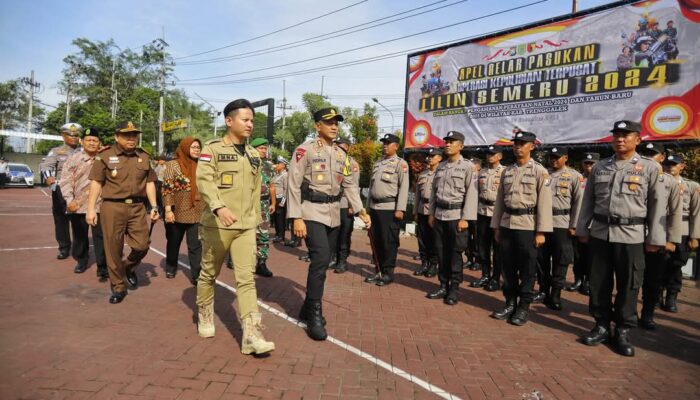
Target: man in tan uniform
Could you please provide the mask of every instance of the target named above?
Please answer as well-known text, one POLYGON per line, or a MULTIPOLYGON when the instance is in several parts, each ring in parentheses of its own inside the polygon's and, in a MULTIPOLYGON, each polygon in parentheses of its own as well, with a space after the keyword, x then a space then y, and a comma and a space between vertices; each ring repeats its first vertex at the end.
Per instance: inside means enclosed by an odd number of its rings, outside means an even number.
POLYGON ((448 305, 457 305, 459 286, 463 282, 462 259, 462 253, 467 250, 468 242, 468 221, 476 220, 478 192, 475 167, 473 163, 462 157, 461 152, 464 146, 465 137, 461 132, 449 131, 444 138, 445 144, 444 156, 445 160, 440 163, 436 171, 433 183, 433 195, 430 200, 429 206, 430 210, 429 225, 435 229, 435 245, 439 258, 439 269, 438 274, 440 286, 437 290, 430 292, 425 296, 431 299, 443 298, 443 302, 448 305))
POLYGON ((362 205, 358 190, 352 179, 352 167, 347 154, 334 143, 338 133, 338 123, 344 119, 334 108, 324 108, 313 114, 318 137, 301 145, 295 150, 290 164, 288 194, 288 218, 294 220, 294 233, 300 238, 305 238, 309 253, 310 261, 305 300, 300 312, 299 319, 307 324, 307 334, 314 340, 325 340, 327 336, 321 303, 323 296, 326 272, 331 260, 331 253, 335 251, 340 223, 340 201, 344 194, 348 197, 349 205, 363 221, 367 227, 371 226, 370 219, 362 205))
POLYGON ((437 273, 439 259, 435 246, 435 236, 433 228, 429 226, 430 206, 430 200, 433 195, 433 182, 435 177, 435 173, 443 157, 443 150, 433 147, 428 149, 427 160, 427 167, 418 176, 415 189, 416 190, 415 197, 416 201, 415 209, 417 224, 421 261, 421 266, 418 270, 414 271, 414 275, 419 276, 434 277, 437 273))
MULTIPOLYGON (((350 207, 347 195, 345 192, 340 201, 340 214, 341 220, 336 257, 336 262, 334 269, 334 273, 344 273, 347 269, 347 259, 350 253, 352 238, 352 234, 354 227, 354 217, 355 211, 350 207)), ((337 138, 336 142, 339 148, 343 150, 348 155, 352 171, 352 180, 358 191, 359 191, 360 170, 359 165, 352 156, 349 156, 349 152, 351 144, 349 140, 345 138, 337 138)))
POLYGON ((513 152, 517 161, 503 171, 490 226, 494 229, 494 236, 500 247, 500 251, 503 256, 503 273, 504 277, 503 290, 506 302, 503 308, 492 313, 492 317, 501 320, 508 319, 509 323, 520 326, 525 324, 529 317, 529 307, 534 298, 534 288, 537 266, 537 249, 545 243, 545 233, 553 231, 552 210, 552 201, 549 174, 543 166, 531 158, 531 152, 535 147, 536 137, 533 133, 521 131, 515 134, 513 141, 513 152))
POLYGON ((667 245, 666 212, 667 201, 660 201, 660 191, 665 178, 658 163, 636 153, 635 148, 640 142, 641 125, 635 122, 623 120, 615 122, 612 130, 614 155, 597 163, 593 168, 585 190, 576 231, 580 241, 588 242, 591 256, 589 309, 596 322, 595 327, 580 339, 584 344, 593 346, 609 340, 611 331, 610 322, 615 321, 615 345, 618 352, 626 356, 634 356, 634 348, 630 340, 629 328, 638 325, 636 307, 639 288, 642 284, 645 266, 645 250, 649 253, 658 252, 667 245), (612 300, 613 283, 617 289, 614 304, 612 300))
POLYGON ((374 283, 380 287, 393 283, 399 240, 400 224, 403 218, 407 203, 409 185, 408 164, 396 154, 400 144, 400 138, 393 134, 385 134, 380 140, 383 145, 383 152, 384 158, 374 163, 369 189, 369 204, 370 216, 374 223, 372 229, 375 252, 375 259, 379 261, 379 273, 364 279, 368 283, 374 283))
POLYGON ((104 238, 104 245, 112 291, 110 303, 115 304, 120 303, 127 294, 124 282, 125 277, 131 289, 137 289, 138 283, 135 268, 147 254, 150 242, 148 220, 146 206, 150 206, 150 221, 157 221, 159 217, 157 208, 155 182, 157 178, 151 167, 149 154, 137 146, 138 136, 141 132, 133 123, 128 122, 121 125, 115 132, 115 145, 105 147, 97 154, 89 176, 91 181, 86 220, 92 226, 97 225, 96 202, 101 192, 102 200, 100 211, 101 228, 104 238), (122 260, 125 236, 131 251, 127 258, 122 260))
POLYGON ((246 142, 253 130, 254 109, 247 99, 238 99, 229 103, 223 110, 228 131, 224 137, 210 140, 204 146, 198 161, 197 174, 197 186, 205 205, 200 224, 200 235, 203 246, 201 268, 197 286, 198 330, 200 336, 206 338, 215 336, 214 313, 214 286, 226 254, 230 252, 235 276, 239 313, 243 330, 241 349, 242 354, 263 354, 275 349, 274 343, 266 341, 262 334, 261 314, 258 310, 254 274, 256 262, 256 229, 261 217, 262 160, 258 152, 246 142))

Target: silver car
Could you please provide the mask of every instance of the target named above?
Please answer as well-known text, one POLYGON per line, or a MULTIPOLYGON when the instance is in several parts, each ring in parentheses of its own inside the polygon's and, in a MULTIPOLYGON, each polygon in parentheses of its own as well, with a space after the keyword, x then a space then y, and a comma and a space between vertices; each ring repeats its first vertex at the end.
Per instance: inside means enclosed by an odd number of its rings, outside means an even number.
POLYGON ((34 187, 34 176, 33 172, 30 167, 25 164, 15 163, 8 163, 8 173, 6 185, 9 186, 24 186, 30 188, 34 187))

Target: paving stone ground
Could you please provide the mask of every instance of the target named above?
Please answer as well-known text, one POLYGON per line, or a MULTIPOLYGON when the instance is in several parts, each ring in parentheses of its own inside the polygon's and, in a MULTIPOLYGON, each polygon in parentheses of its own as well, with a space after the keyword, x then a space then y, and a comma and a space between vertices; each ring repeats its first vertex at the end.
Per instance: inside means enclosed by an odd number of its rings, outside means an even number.
MULTIPOLYGON (((74 260, 57 260, 48 189, 1 189, 0 195, 0 399, 434 399, 441 390, 449 397, 467 399, 700 399, 700 291, 695 282, 685 281, 678 314, 658 313, 659 328, 656 332, 633 331, 637 354, 635 358, 624 358, 605 345, 591 348, 577 342, 577 337, 592 327, 585 296, 565 292, 563 312, 554 312, 541 305, 534 306, 531 322, 520 328, 487 317, 502 301, 502 295, 469 288, 467 283, 479 277, 477 272, 466 271, 459 305, 452 307, 424 298, 424 294, 438 285, 435 279, 414 277, 416 246, 414 238, 402 238, 395 284, 381 288, 361 281, 371 270, 368 238, 363 231, 354 232, 350 271, 342 275, 328 273, 324 306, 330 336, 367 353, 365 359, 334 343, 310 341, 301 327, 263 310, 266 337, 278 348, 265 359, 240 354, 241 327, 236 315, 236 297, 228 288, 216 288, 216 338, 206 340, 198 337, 196 329, 195 289, 187 280, 188 271, 182 267, 175 279, 165 279, 163 255, 165 242, 162 224, 154 229, 152 249, 138 270, 140 287, 130 293, 121 305, 108 304, 109 284, 97 282, 94 265, 82 275, 73 274, 74 260), (399 375, 375 364, 374 357, 406 372, 399 375), (410 381, 412 376, 435 386, 432 391, 410 381)), ((256 278, 260 301, 295 318, 303 301, 307 265, 297 258, 304 250, 274 245, 269 262, 274 278, 256 278)), ((233 272, 224 268, 221 281, 234 286, 233 272)), ((180 260, 187 262, 183 246, 180 260)))

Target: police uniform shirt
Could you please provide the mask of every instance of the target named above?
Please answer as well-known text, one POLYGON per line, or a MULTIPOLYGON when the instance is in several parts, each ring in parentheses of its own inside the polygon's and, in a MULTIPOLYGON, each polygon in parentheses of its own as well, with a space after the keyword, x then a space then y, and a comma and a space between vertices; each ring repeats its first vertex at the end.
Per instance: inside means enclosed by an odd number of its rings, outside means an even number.
POLYGON ((416 185, 416 213, 422 215, 430 215, 430 200, 433 194, 433 183, 436 171, 431 171, 428 167, 419 174, 416 185))
POLYGON ((274 187, 275 185, 276 198, 281 198, 287 196, 287 187, 288 173, 286 169, 279 173, 274 177, 273 181, 274 187))
POLYGON ((242 155, 234 145, 230 143, 228 137, 224 137, 207 141, 202 149, 197 165, 196 177, 198 190, 205 204, 200 223, 202 226, 221 229, 232 229, 243 230, 257 227, 261 217, 261 206, 260 201, 262 182, 262 159, 254 148, 246 144, 242 155), (227 227, 213 212, 225 206, 237 217, 237 221, 227 227))
POLYGON ((537 232, 553 232, 552 208, 551 179, 545 167, 532 159, 522 166, 516 164, 506 167, 502 174, 490 227, 496 229, 502 227, 517 230, 533 230, 537 232), (534 214, 528 213, 521 215, 511 215, 507 209, 534 209, 534 214))
POLYGON ((374 165, 370 182, 369 195, 369 208, 377 210, 390 210, 405 211, 407 203, 409 186, 408 171, 408 166, 405 160, 396 155, 377 161, 374 165))
POLYGON ((340 225, 340 202, 320 203, 302 200, 302 184, 307 184, 310 191, 329 196, 338 196, 342 190, 349 202, 349 206, 357 212, 363 208, 358 189, 353 180, 352 170, 346 166, 347 154, 335 144, 326 146, 321 139, 314 139, 299 146, 295 151, 289 168, 287 217, 291 219, 299 218, 320 223, 332 228, 340 225))
POLYGON ((550 187, 552 194, 553 222, 553 227, 566 229, 575 228, 580 210, 581 203, 583 196, 581 185, 584 180, 583 176, 577 171, 566 166, 557 171, 553 170, 549 172, 551 180, 550 187), (561 212, 556 212, 553 210, 569 210, 568 214, 561 214, 561 212))
POLYGON ((659 198, 662 203, 666 205, 666 215, 661 219, 661 223, 666 225, 666 242, 681 243, 683 232, 683 210, 682 187, 681 182, 668 173, 663 173, 663 182, 658 186, 659 190, 659 198))
POLYGON ((458 160, 452 162, 445 160, 438 165, 433 182, 433 195, 430 200, 430 214, 440 221, 461 220, 459 219, 471 221, 477 219, 477 209, 478 191, 475 168, 474 164, 461 156, 458 160))
POLYGON ((151 167, 149 153, 139 148, 127 153, 118 143, 112 146, 108 146, 99 151, 95 159, 88 179, 99 182, 103 184, 101 195, 103 199, 125 199, 138 197, 146 198, 146 182, 156 182, 157 176, 151 167))
POLYGON ((632 244, 645 242, 645 224, 630 225, 612 224, 595 220, 593 214, 623 218, 646 218, 648 229, 646 241, 650 245, 664 246, 666 242, 666 201, 662 201, 659 196, 664 177, 659 163, 635 153, 631 159, 616 161, 615 156, 604 159, 594 165, 586 186, 577 228, 577 236, 592 236, 598 239, 611 242, 632 244))
MULTIPOLYGON (((359 165, 354 159, 354 158, 349 156, 350 161, 350 165, 352 169, 352 179, 353 183, 359 191, 360 170, 359 165)), ((349 204, 347 196, 347 192, 344 191, 343 196, 340 201, 340 208, 342 209, 349 208, 349 204)))
MULTIPOLYGON (((691 231, 691 225, 698 225, 698 222, 700 210, 698 209, 700 202, 696 200, 700 195, 700 184, 694 181, 681 177, 679 181, 680 191, 682 199, 682 229, 681 236, 689 236, 691 231), (693 202, 693 197, 695 197, 696 202, 693 202)), ((690 236, 697 238, 697 236, 690 236)))
POLYGON ((693 181, 688 181, 693 183, 694 190, 690 189, 692 185, 689 185, 689 190, 693 190, 690 194, 689 209, 689 238, 700 239, 700 184, 693 181))
POLYGON ((495 202, 502 173, 505 168, 505 166, 499 164, 496 168, 482 168, 479 173, 478 182, 479 193, 478 198, 478 214, 481 215, 491 217, 493 213, 495 202))
POLYGON ((42 174, 51 171, 55 177, 57 181, 60 179, 60 175, 63 169, 63 166, 67 159, 73 154, 81 151, 81 147, 77 146, 74 148, 64 144, 50 150, 45 159, 41 164, 39 168, 42 174))

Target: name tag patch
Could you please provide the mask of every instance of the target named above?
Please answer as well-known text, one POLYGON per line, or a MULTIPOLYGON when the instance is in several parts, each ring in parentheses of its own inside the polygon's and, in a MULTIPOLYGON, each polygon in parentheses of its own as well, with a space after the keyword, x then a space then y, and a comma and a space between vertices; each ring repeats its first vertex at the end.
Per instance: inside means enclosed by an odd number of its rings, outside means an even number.
POLYGON ((217 161, 222 162, 234 162, 238 161, 238 155, 234 154, 218 154, 217 157, 217 161))

